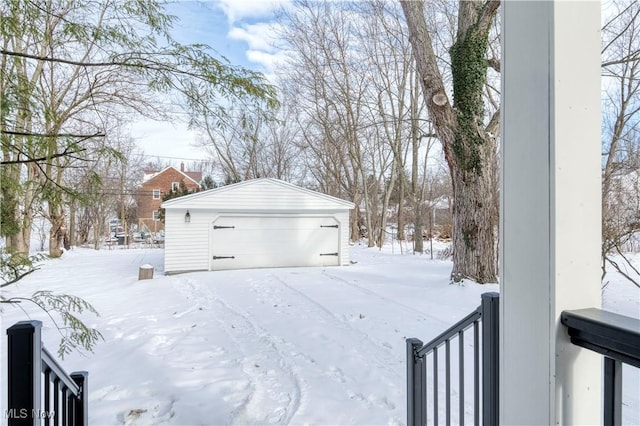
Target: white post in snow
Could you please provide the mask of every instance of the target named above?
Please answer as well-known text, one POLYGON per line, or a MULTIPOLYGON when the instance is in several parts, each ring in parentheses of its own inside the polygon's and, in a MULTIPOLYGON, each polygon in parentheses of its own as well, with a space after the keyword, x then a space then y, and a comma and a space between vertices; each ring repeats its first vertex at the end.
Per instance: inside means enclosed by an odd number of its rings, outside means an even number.
POLYGON ((600 306, 601 176, 600 115, 600 2, 596 1, 502 1, 502 47, 501 248, 500 253, 501 297, 500 422, 504 424, 601 424, 601 356, 571 345, 559 317, 563 310, 600 306))

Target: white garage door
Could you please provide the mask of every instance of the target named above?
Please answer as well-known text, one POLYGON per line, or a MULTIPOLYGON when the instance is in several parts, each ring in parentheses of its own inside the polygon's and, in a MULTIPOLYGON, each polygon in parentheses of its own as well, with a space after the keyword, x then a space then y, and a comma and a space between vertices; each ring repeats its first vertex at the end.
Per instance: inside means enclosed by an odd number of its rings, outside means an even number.
POLYGON ((331 217, 280 217, 269 216, 243 217, 219 217, 214 221, 211 232, 211 270, 271 267, 304 266, 322 266, 339 265, 339 226, 337 220, 331 217))

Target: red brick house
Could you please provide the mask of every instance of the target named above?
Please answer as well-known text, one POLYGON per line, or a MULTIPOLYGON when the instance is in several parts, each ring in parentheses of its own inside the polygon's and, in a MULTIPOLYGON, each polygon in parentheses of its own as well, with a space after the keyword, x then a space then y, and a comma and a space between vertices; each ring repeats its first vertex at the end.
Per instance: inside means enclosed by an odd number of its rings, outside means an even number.
POLYGON ((184 171, 184 163, 181 163, 180 170, 170 166, 160 171, 145 171, 142 183, 137 191, 136 198, 138 209, 138 225, 139 229, 143 229, 144 225, 150 232, 156 232, 164 229, 164 225, 159 219, 159 210, 164 196, 173 190, 179 189, 182 182, 191 191, 195 191, 199 189, 202 178, 202 172, 192 172, 184 171))

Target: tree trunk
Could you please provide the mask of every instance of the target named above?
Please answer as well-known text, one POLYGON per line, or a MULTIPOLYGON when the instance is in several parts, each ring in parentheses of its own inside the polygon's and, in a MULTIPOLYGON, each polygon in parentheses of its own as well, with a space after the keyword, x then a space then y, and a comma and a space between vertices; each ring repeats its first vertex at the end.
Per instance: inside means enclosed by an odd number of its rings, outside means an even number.
POLYGON ((422 219, 422 198, 417 198, 413 205, 414 215, 415 215, 414 222, 414 254, 417 253, 424 254, 424 242, 422 234, 422 228, 423 224, 422 219))
POLYGON ((381 210, 380 215, 380 230, 379 228, 377 247, 382 248, 385 241, 387 221, 387 211, 390 203, 390 199, 396 182, 397 170, 399 168, 397 164, 397 160, 394 158, 392 166, 392 170, 391 177, 385 190, 383 194, 383 201, 381 210))
MULTIPOLYGON (((399 195, 398 199, 397 220, 397 240, 401 241, 405 240, 405 219, 404 215, 405 193, 405 189, 406 185, 404 175, 401 175, 399 181, 399 195)), ((404 170, 400 170, 400 173, 404 173, 404 170)))
POLYGON ((66 233, 64 215, 58 214, 51 211, 49 212, 50 218, 49 218, 51 225, 49 243, 49 255, 54 258, 61 257, 63 253, 63 249, 62 249, 66 233))
MULTIPOLYGON (((454 189, 452 238, 453 244, 453 262, 452 279, 457 282, 465 278, 471 278, 480 283, 495 282, 497 275, 497 265, 495 254, 497 241, 495 237, 498 215, 496 206, 494 202, 496 191, 493 177, 497 168, 489 160, 481 175, 470 175, 460 171, 454 172, 453 185, 454 189)), ((493 144, 488 143, 486 150, 493 150, 493 144)), ((490 152, 484 156, 491 156, 490 152)))
POLYGON ((69 219, 68 242, 68 246, 75 246, 77 242, 76 233, 76 216, 77 212, 76 205, 76 201, 72 199, 70 203, 69 210, 69 219))
POLYGON ((358 221, 359 223, 359 209, 356 204, 356 207, 350 211, 350 240, 353 242, 360 240, 360 231, 358 221))
POLYGON ((401 3, 407 22, 417 69, 421 77, 423 93, 436 134, 441 141, 452 179, 454 204, 452 233, 453 241, 453 268, 451 278, 457 282, 467 277, 480 283, 497 282, 496 241, 497 212, 496 205, 496 151, 495 138, 483 126, 485 110, 482 97, 486 81, 488 35, 491 23, 496 13, 499 2, 460 1, 457 38, 450 51, 453 82, 455 110, 448 99, 424 15, 424 3, 417 1, 402 1, 401 3))

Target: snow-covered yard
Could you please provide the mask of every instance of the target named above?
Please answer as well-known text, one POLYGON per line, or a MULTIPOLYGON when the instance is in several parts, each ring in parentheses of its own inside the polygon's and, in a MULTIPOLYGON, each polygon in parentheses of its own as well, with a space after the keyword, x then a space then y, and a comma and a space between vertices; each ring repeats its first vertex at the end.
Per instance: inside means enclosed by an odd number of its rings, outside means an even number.
MULTIPOLYGON (((496 285, 449 285, 450 261, 430 260, 428 256, 400 255, 397 245, 392 255, 390 246, 382 251, 354 245, 350 257, 358 263, 347 267, 265 269, 162 275, 163 253, 161 249, 96 251, 79 248, 66 253, 61 259, 45 261, 41 269, 3 291, 4 296, 29 295, 38 288, 73 294, 88 300, 100 313, 100 317, 86 316, 88 324, 100 330, 106 341, 99 343, 94 353, 70 355, 62 362, 67 371, 89 370, 90 421, 92 425, 132 424, 216 425, 239 424, 404 424, 406 420, 405 383, 405 337, 417 337, 427 341, 480 305, 480 293, 499 290, 496 285), (149 263, 155 267, 155 278, 138 282, 138 266, 149 263)), ((640 318, 640 291, 614 275, 604 293, 604 308, 640 318)), ((638 400, 640 381, 636 370, 625 371, 625 421, 640 420, 638 400)), ((32 318, 44 321, 44 345, 55 351, 60 336, 50 320, 34 307, 24 306, 32 318)), ((22 310, 6 305, 2 313, 3 330, 27 316, 22 310)), ((0 361, 6 366, 6 353, 2 350, 0 361)), ((6 371, 2 371, 2 387, 6 382, 6 371)))

